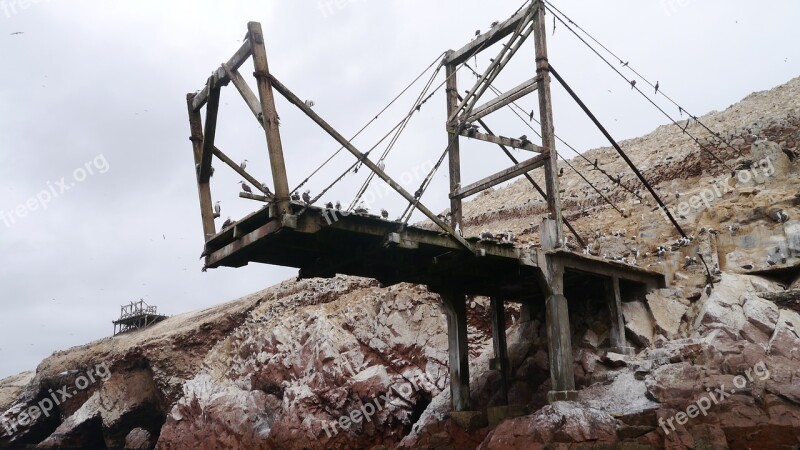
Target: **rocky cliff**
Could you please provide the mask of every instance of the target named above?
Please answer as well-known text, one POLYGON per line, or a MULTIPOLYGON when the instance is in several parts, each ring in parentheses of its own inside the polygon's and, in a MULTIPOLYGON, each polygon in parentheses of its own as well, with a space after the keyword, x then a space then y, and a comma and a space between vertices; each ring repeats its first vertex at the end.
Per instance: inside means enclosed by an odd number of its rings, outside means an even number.
MULTIPOLYGON (((440 299, 422 287, 403 284, 382 289, 372 280, 343 277, 289 281, 236 301, 198 312, 174 317, 145 330, 113 337, 54 354, 32 372, 0 381, 0 447, 37 446, 43 448, 85 447, 182 449, 519 448, 796 448, 800 443, 800 200, 798 191, 800 128, 800 78, 772 90, 752 95, 730 108, 701 117, 711 132, 690 120, 687 130, 700 137, 705 152, 673 125, 621 145, 665 199, 692 240, 682 242, 611 148, 595 149, 572 161, 600 190, 595 192, 567 167, 561 180, 566 216, 589 242, 588 252, 666 272, 671 286, 623 304, 629 345, 638 349, 634 357, 608 352, 608 331, 600 299, 569 299, 579 401, 545 404, 549 373, 543 311, 534 311, 533 321, 520 322, 518 310, 509 308, 510 397, 520 416, 490 426, 484 421, 465 422, 450 416, 446 324, 440 299), (620 212, 607 205, 599 193, 616 203, 620 212)), ((525 179, 481 195, 465 205, 465 233, 514 231, 521 246, 535 245, 545 207, 525 179)), ((477 410, 496 405, 499 373, 488 368, 492 351, 487 298, 473 298, 468 302, 473 403, 477 410)))

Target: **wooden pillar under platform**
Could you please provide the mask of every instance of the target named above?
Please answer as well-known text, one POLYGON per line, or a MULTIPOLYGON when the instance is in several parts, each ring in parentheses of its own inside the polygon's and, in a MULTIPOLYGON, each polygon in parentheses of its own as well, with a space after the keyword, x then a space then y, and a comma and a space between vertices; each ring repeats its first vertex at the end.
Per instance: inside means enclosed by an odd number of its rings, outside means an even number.
POLYGON ((459 412, 464 411, 469 411, 471 407, 467 334, 466 298, 464 294, 447 293, 442 295, 447 315, 450 382, 451 399, 453 411, 459 412))
POLYGON ((493 297, 491 300, 491 316, 494 356, 490 363, 491 369, 499 371, 501 376, 500 391, 500 405, 508 405, 508 391, 509 363, 506 334, 505 305, 503 299, 493 297))
POLYGON ((610 335, 611 351, 626 355, 634 355, 635 349, 628 346, 625 337, 625 330, 624 317, 622 311, 622 307, 619 278, 615 276, 604 279, 605 295, 606 301, 609 309, 611 326, 610 331, 610 335))
MULTIPOLYGON (((542 254, 544 261, 540 261, 540 266, 547 284, 546 307, 546 324, 549 346, 550 373, 552 387, 547 397, 549 402, 577 400, 577 393, 575 389, 573 356, 571 340, 571 328, 569 320, 568 303, 564 293, 564 267, 558 256, 542 254)), ((561 227, 559 222, 545 218, 541 226, 542 246, 544 250, 557 248, 558 238, 557 227, 561 227)))

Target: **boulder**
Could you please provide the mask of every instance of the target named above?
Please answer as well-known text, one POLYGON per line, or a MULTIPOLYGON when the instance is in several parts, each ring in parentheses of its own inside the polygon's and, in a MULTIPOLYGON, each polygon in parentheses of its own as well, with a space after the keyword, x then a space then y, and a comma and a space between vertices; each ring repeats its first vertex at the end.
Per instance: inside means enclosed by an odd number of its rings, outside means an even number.
POLYGON ((755 143, 752 148, 752 154, 753 166, 750 171, 753 176, 754 183, 763 183, 770 180, 783 179, 791 170, 792 165, 790 159, 783 151, 779 144, 771 141, 763 140, 755 143))
POLYGON ((763 299, 753 294, 746 294, 743 309, 744 315, 751 324, 764 333, 771 337, 777 323, 779 316, 779 308, 773 303, 763 299))
POLYGON ((541 409, 534 414, 505 421, 489 434, 479 448, 487 450, 494 449, 549 448, 555 444, 562 443, 614 446, 617 442, 616 430, 617 422, 610 414, 596 409, 585 408, 574 402, 556 402, 541 409))
POLYGON ((141 428, 134 428, 127 436, 125 440, 125 450, 148 450, 154 448, 156 443, 155 437, 149 432, 141 428))
POLYGON ((639 302, 628 302, 622 304, 623 315, 625 320, 626 331, 631 340, 641 347, 649 347, 654 341, 654 324, 652 316, 643 303, 639 302))
POLYGON ((800 360, 800 335, 798 334, 800 330, 800 314, 789 310, 781 310, 774 333, 769 343, 769 354, 784 357, 788 359, 800 360))
POLYGON ((678 299, 674 297, 662 295, 660 291, 651 293, 647 296, 647 300, 649 308, 652 313, 656 330, 669 339, 677 337, 682 320, 688 309, 689 308, 678 299))

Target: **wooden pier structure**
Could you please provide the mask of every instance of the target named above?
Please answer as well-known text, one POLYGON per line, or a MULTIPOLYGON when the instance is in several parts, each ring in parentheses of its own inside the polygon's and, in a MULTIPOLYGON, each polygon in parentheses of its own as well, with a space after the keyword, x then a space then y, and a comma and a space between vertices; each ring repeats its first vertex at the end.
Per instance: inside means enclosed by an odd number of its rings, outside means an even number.
POLYGON ((595 292, 603 292, 610 314, 610 339, 612 350, 628 354, 622 310, 623 298, 665 286, 665 277, 658 272, 566 250, 560 196, 550 88, 550 66, 547 55, 543 1, 534 0, 510 18, 477 37, 460 50, 447 52, 442 62, 447 74, 446 134, 450 181, 451 221, 447 222, 424 206, 418 194, 410 194, 377 164, 353 145, 276 78, 269 67, 261 24, 250 22, 246 40, 230 60, 215 71, 201 91, 187 95, 187 100, 205 243, 204 252, 206 268, 241 267, 253 262, 299 268, 300 277, 330 277, 340 274, 375 278, 385 286, 403 282, 420 284, 441 295, 447 314, 453 411, 471 410, 467 338, 466 295, 480 295, 492 298, 492 320, 495 355, 493 365, 507 381, 509 368, 504 322, 506 301, 522 303, 523 316, 534 307, 545 308, 552 389, 547 400, 576 400, 568 299, 575 301, 595 292), (274 98, 276 91, 300 110, 433 223, 433 227, 408 225, 376 216, 320 207, 291 199, 274 98), (463 199, 538 168, 544 169, 546 197, 549 213, 540 226, 540 248, 518 249, 512 244, 460 235, 463 199), (220 89, 232 82, 264 130, 272 176, 272 191, 214 146, 220 89), (212 157, 218 158, 264 195, 239 194, 247 198, 264 200, 263 207, 217 232, 210 186, 212 157), (477 131, 475 123, 519 98, 538 92, 542 144, 477 131), (461 185, 459 139, 464 136, 497 146, 528 151, 533 157, 467 186, 461 185), (535 76, 512 90, 482 104, 478 103, 498 74, 531 35, 535 43, 535 76), (461 63, 508 37, 507 41, 481 77, 462 99, 455 74, 461 63), (251 57, 254 62, 257 94, 248 85, 238 69, 251 57), (205 121, 201 120, 201 110, 206 107, 205 121))

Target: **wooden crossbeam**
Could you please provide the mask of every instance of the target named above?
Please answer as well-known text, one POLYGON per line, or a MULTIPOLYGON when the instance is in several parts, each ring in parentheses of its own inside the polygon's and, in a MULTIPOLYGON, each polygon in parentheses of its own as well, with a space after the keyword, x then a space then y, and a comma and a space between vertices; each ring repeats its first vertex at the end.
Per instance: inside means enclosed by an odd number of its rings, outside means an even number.
POLYGON ((241 192, 240 191, 239 196, 241 198, 258 201, 263 202, 267 202, 271 201, 272 197, 270 197, 263 195, 258 195, 245 192, 241 192))
POLYGON ((269 78, 273 87, 291 103, 297 107, 302 111, 341 145, 349 151, 365 165, 383 180, 406 200, 416 205, 418 209, 438 226, 448 233, 465 248, 474 253, 474 247, 469 243, 451 227, 447 224, 420 202, 361 152, 349 141, 345 138, 309 107, 298 97, 272 75, 270 73, 269 78))
POLYGON ((470 123, 482 118, 531 93, 538 89, 538 77, 535 77, 514 88, 490 101, 474 109, 472 113, 464 122, 470 123))
MULTIPOLYGON (((219 85, 226 85, 230 80, 227 75, 224 68, 220 66, 211 77, 216 81, 211 87, 207 85, 193 98, 192 105, 193 110, 197 110, 203 107, 207 102, 209 98, 211 90, 219 85)), ((249 40, 246 40, 226 64, 232 70, 238 70, 251 55, 251 45, 249 40)))
POLYGON ((459 135, 466 137, 480 140, 509 147, 541 153, 545 151, 544 149, 528 141, 523 141, 519 139, 515 139, 504 137, 491 135, 469 130, 462 130, 459 135))
POLYGON ((508 44, 504 44, 501 50, 474 86, 466 95, 456 111, 450 116, 448 122, 454 122, 458 116, 462 117, 471 115, 477 101, 482 96, 497 77, 514 56, 534 30, 534 26, 530 26, 535 13, 531 9, 526 9, 526 15, 520 28, 515 30, 508 44))
POLYGON ((267 192, 262 182, 261 182, 241 168, 240 164, 237 164, 218 148, 215 146, 213 149, 213 154, 227 165, 230 167, 262 193, 267 194, 267 192))
POLYGON ((550 157, 549 152, 545 152, 530 159, 522 162, 504 170, 465 187, 452 194, 450 198, 464 198, 470 196, 535 169, 544 165, 550 157))
POLYGON ((231 80, 238 91, 259 123, 263 126, 263 111, 259 100, 240 73, 236 70, 231 69, 227 64, 223 64, 222 67, 225 72, 227 77, 231 80))
POLYGON ((491 46, 504 38, 513 32, 519 24, 527 15, 529 9, 525 8, 513 16, 505 21, 499 24, 487 32, 482 34, 460 49, 447 56, 444 61, 445 64, 457 65, 466 61, 478 52, 491 46))

